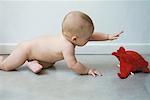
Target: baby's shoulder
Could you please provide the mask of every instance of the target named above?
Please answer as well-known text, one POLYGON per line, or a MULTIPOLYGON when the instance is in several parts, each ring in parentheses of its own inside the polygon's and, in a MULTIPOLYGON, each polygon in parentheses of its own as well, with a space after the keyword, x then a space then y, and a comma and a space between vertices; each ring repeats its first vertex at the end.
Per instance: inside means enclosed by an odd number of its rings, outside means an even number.
POLYGON ((62 50, 70 50, 74 51, 75 47, 74 46, 71 42, 64 40, 63 39, 60 43, 62 48, 62 50))

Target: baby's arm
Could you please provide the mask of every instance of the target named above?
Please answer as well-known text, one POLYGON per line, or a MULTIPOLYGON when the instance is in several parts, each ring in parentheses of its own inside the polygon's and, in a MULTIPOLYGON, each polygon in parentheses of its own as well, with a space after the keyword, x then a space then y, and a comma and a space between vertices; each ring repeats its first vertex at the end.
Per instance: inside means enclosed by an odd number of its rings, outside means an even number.
POLYGON ((123 34, 123 31, 122 31, 120 32, 119 32, 115 34, 107 34, 99 32, 94 32, 91 37, 90 40, 91 41, 100 41, 113 40, 118 39, 118 37, 119 37, 122 32, 123 34))
POLYGON ((100 75, 98 71, 97 70, 85 67, 84 65, 76 60, 74 48, 73 46, 71 46, 67 47, 65 49, 65 46, 63 52, 62 50, 64 58, 64 59, 66 62, 69 68, 76 72, 76 73, 84 75, 87 74, 94 75, 92 76, 100 75))

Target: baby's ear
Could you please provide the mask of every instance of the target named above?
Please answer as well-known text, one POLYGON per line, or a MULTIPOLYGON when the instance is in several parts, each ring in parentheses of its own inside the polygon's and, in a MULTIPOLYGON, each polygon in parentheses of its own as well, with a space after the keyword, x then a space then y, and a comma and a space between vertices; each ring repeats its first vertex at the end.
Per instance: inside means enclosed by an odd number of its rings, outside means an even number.
POLYGON ((71 38, 73 42, 76 42, 77 38, 77 36, 72 36, 72 38, 71 38))

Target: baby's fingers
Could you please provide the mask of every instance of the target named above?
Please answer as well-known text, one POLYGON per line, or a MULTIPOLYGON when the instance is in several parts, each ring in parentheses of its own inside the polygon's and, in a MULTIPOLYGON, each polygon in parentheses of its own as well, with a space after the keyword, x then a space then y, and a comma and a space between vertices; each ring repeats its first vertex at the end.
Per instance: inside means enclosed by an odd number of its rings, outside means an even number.
POLYGON ((112 37, 111 41, 112 40, 115 40, 119 38, 117 37, 112 37))
POLYGON ((113 35, 118 37, 125 31, 122 31, 120 32, 113 35))
POLYGON ((95 77, 96 76, 94 72, 91 72, 91 75, 95 77))
POLYGON ((102 76, 102 74, 96 70, 95 69, 94 73, 99 76, 102 76))
POLYGON ((90 69, 88 74, 92 75, 92 76, 96 77, 96 75, 101 76, 102 76, 102 74, 96 70, 95 69, 91 69, 91 71, 90 69))
POLYGON ((96 70, 94 69, 89 69, 89 70, 88 74, 94 76, 95 77, 96 76, 94 72, 96 70))

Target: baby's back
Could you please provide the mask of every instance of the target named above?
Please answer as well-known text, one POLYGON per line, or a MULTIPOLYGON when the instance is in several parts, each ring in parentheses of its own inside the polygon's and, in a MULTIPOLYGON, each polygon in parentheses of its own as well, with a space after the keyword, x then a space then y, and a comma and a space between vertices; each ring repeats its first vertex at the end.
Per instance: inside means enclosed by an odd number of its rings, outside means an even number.
POLYGON ((62 43, 61 43, 62 41, 60 37, 42 36, 44 37, 42 37, 36 38, 30 41, 29 42, 30 46, 29 59, 30 60, 36 60, 50 63, 54 63, 55 62, 63 59, 62 50, 62 43))

